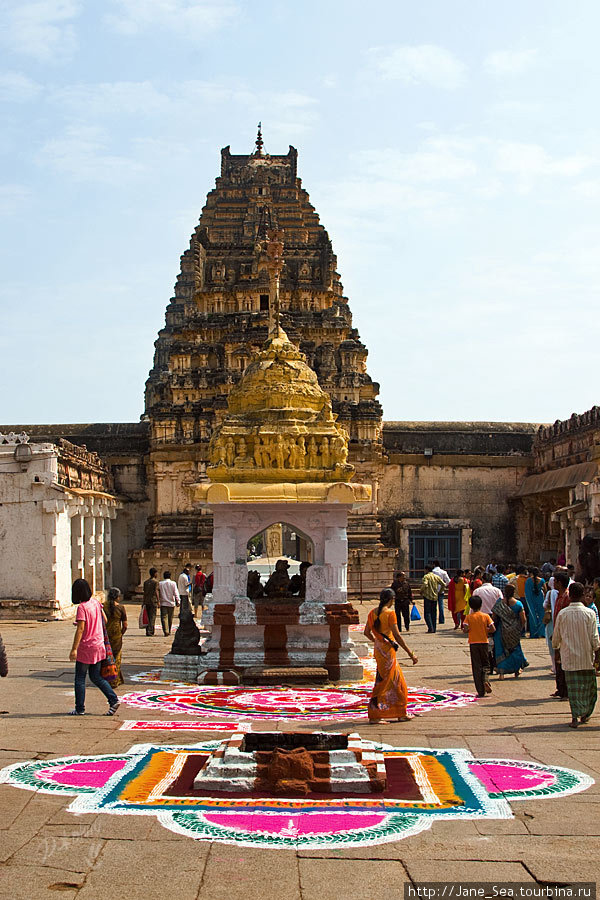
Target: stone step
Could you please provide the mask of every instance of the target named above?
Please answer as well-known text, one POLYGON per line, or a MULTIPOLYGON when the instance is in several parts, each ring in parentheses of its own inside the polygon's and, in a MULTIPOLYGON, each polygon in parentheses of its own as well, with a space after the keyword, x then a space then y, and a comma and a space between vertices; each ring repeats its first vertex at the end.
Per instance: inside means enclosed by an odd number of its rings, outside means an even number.
POLYGON ((305 683, 325 683, 330 679, 327 669, 318 666, 294 667, 264 666, 253 666, 244 669, 241 680, 243 684, 270 685, 305 683))

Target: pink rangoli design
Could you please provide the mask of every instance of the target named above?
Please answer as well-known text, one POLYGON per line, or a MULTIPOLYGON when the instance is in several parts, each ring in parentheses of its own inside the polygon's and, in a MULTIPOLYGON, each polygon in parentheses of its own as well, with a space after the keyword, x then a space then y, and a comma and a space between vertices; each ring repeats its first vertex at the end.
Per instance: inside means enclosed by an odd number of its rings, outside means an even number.
MULTIPOLYGON (((161 710, 165 712, 233 716, 253 719, 295 721, 338 721, 366 719, 368 702, 371 692, 370 685, 361 684, 333 689, 312 689, 229 687, 208 687, 127 693, 121 698, 123 703, 136 708, 161 710)), ((423 688, 409 688, 408 711, 414 713, 423 713, 438 708, 442 709, 463 706, 477 700, 475 695, 453 690, 434 690, 423 688)))

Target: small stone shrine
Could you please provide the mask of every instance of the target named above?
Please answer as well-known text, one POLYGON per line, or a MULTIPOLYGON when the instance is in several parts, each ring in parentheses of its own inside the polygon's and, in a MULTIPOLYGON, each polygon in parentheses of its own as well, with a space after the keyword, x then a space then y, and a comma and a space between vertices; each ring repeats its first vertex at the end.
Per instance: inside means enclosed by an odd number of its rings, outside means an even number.
POLYGON ((212 631, 196 657, 187 641, 185 655, 178 655, 176 646, 165 658, 164 677, 196 679, 201 683, 233 683, 281 669, 281 681, 311 670, 332 680, 360 680, 363 670, 348 634, 348 625, 358 622, 358 613, 347 601, 348 513, 371 500, 371 486, 350 483, 354 469, 348 462, 348 434, 336 421, 329 398, 298 348, 289 339, 279 324, 279 277, 283 260, 282 233, 270 228, 264 235, 258 254, 268 273, 273 317, 268 340, 229 395, 228 410, 211 438, 208 480, 190 486, 195 504, 209 508, 214 518, 213 546, 214 588, 205 605, 202 624, 212 631), (303 568, 294 588, 290 586, 286 566, 279 564, 264 591, 247 564, 247 541, 276 523, 286 523, 309 538, 313 545, 312 566, 303 568))
POLYGON ((362 739, 358 733, 346 734, 279 732, 263 732, 246 734, 239 732, 224 740, 211 755, 194 780, 194 791, 241 793, 263 792, 289 795, 314 793, 325 794, 342 792, 356 794, 382 793, 388 784, 383 754, 372 742, 362 739))

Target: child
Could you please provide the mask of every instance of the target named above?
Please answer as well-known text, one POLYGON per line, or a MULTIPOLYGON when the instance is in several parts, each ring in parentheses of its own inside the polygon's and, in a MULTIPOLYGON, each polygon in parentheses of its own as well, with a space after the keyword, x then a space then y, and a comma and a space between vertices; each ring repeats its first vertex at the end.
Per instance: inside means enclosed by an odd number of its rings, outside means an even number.
POLYGON ((600 579, 594 579, 593 590, 586 590, 583 600, 584 604, 585 605, 594 612, 599 633, 600 635, 600 617, 597 603, 598 603, 596 592, 597 582, 600 583, 600 579))
POLYGON ((468 632, 469 645, 474 682, 479 698, 484 697, 486 693, 491 693, 491 686, 488 679, 489 673, 489 663, 488 636, 494 633, 495 627, 490 616, 481 612, 482 598, 476 594, 470 598, 471 613, 464 618, 463 630, 468 632))

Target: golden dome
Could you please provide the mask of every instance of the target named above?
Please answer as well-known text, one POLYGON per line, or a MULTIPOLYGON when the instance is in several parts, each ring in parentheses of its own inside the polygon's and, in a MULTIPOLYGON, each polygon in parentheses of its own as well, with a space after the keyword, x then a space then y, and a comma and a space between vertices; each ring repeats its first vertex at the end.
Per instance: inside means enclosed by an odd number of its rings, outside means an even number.
POLYGON ((210 463, 207 473, 213 481, 307 482, 316 481, 346 481, 352 476, 353 467, 348 464, 348 434, 335 420, 329 395, 320 387, 315 372, 308 366, 305 356, 289 339, 278 325, 257 356, 246 369, 239 384, 229 393, 227 416, 214 433, 209 447, 210 463))
POLYGON ((267 340, 262 351, 247 367, 240 382, 230 392, 228 406, 230 415, 242 416, 246 420, 255 419, 262 424, 269 420, 280 421, 283 415, 295 419, 310 419, 331 405, 330 398, 320 387, 316 374, 308 365, 305 357, 295 345, 291 343, 283 330, 279 328, 279 333, 267 340))

